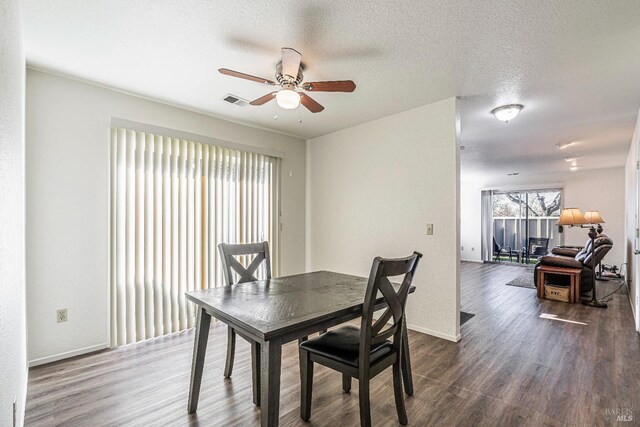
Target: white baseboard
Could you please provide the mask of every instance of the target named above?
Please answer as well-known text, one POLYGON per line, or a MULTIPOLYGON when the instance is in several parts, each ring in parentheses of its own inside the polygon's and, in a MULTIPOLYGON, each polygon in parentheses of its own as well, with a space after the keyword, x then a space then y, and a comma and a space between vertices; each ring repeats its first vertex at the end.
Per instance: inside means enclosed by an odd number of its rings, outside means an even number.
MULTIPOLYGON (((407 329, 444 339, 454 342, 458 342, 461 338, 461 333, 455 336, 431 330, 430 329, 414 325, 407 323, 407 329)), ((373 320, 377 320, 379 317, 378 313, 374 313, 373 320)), ((392 324, 392 318, 386 323, 388 324, 392 324)))
POLYGON ((407 328, 414 331, 423 333, 454 342, 458 342, 461 338, 461 333, 456 336, 451 335, 442 333, 437 331, 434 331, 429 329, 414 325, 408 323, 407 328))
POLYGON ((36 359, 29 361, 28 367, 33 367, 73 357, 96 351, 105 349, 109 347, 108 342, 100 344, 75 350, 41 358, 36 359))
POLYGON ((484 263, 484 261, 482 260, 477 260, 473 259, 475 260, 469 259, 460 259, 461 262, 467 262, 480 263, 484 263))
POLYGON ((639 334, 640 334, 640 323, 638 320, 638 315, 640 315, 640 313, 636 313, 636 307, 634 302, 632 298, 632 294, 633 294, 631 287, 634 285, 632 281, 627 280, 625 276, 624 282, 625 281, 626 286, 628 294, 628 297, 630 304, 632 312, 632 316, 634 321, 634 327, 639 334))

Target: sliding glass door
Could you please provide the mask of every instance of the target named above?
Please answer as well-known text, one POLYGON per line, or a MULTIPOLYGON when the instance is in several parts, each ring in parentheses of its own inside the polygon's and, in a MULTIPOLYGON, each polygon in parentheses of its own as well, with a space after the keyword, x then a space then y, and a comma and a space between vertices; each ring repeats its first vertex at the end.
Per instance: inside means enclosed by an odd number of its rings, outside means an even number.
POLYGON ((556 226, 562 206, 562 193, 560 189, 546 189, 544 190, 507 191, 494 191, 492 197, 492 228, 495 241, 493 255, 494 260, 528 263, 534 263, 541 256, 547 253, 550 248, 561 244, 561 236, 556 226))

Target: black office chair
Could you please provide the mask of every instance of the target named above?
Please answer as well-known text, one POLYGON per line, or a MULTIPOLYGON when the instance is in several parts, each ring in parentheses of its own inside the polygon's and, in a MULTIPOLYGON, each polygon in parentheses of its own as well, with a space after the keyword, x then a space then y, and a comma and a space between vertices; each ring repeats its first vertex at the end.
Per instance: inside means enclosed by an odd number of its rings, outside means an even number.
POLYGON ((410 257, 396 259, 383 259, 378 256, 374 259, 366 291, 360 329, 352 325, 344 326, 308 340, 300 344, 301 406, 300 410, 301 418, 306 421, 310 419, 313 375, 313 364, 318 363, 341 372, 343 376, 343 391, 348 392, 351 386, 351 378, 357 378, 359 382, 359 398, 361 426, 371 426, 369 380, 389 367, 393 365, 393 379, 396 408, 399 421, 404 426, 408 422, 404 402, 401 374, 402 333, 406 300, 421 254, 415 251, 410 257), (373 323, 373 319, 378 293, 382 294, 382 299, 388 306, 384 313, 373 323), (387 277, 405 275, 402 283, 396 290, 387 277), (387 324, 392 319, 392 325, 387 324))

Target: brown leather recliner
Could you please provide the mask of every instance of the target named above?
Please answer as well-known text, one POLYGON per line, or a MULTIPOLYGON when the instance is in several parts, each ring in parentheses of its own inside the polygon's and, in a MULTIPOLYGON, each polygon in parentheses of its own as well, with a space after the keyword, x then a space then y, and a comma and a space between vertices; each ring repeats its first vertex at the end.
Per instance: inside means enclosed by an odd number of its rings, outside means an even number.
POLYGON ((605 234, 599 234, 594 240, 595 248, 593 261, 591 251, 591 239, 588 239, 584 247, 559 247, 552 249, 552 254, 543 256, 536 265, 534 273, 534 282, 538 287, 538 277, 537 270, 540 265, 544 265, 571 268, 578 268, 582 269, 581 276, 581 293, 590 292, 593 286, 593 277, 592 270, 597 266, 612 247, 613 243, 611 239, 605 234))

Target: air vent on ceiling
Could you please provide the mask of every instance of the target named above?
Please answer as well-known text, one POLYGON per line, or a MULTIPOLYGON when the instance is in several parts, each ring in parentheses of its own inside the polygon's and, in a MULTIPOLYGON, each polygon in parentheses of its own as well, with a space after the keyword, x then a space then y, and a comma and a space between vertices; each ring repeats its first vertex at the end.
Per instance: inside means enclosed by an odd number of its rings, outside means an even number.
POLYGON ((222 99, 227 102, 234 104, 241 107, 247 106, 250 102, 246 100, 235 95, 230 94, 226 94, 222 99))

